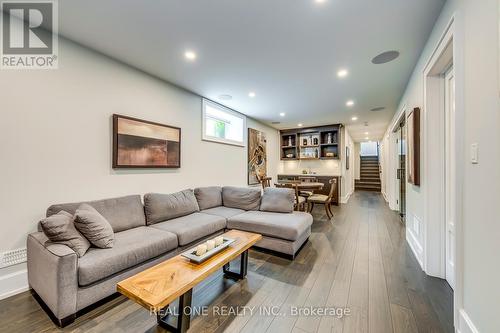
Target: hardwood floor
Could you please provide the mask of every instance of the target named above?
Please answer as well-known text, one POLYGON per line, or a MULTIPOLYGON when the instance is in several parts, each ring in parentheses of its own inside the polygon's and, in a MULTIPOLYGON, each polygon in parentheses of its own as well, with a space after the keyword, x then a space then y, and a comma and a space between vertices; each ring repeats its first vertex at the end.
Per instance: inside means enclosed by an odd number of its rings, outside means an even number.
MULTIPOLYGON (((355 192, 348 204, 333 208, 334 218, 328 222, 321 206, 314 211, 313 234, 294 262, 251 249, 247 279, 237 282, 223 278, 222 272, 215 273, 193 290, 193 307, 207 306, 207 315, 193 315, 190 332, 287 332, 302 333, 325 332, 381 332, 453 332, 452 291, 445 281, 425 276, 405 241, 405 230, 399 221, 397 214, 389 210, 380 193, 370 192, 355 192), (290 315, 297 307, 302 309, 319 308, 348 308, 351 314, 342 318, 330 316, 294 316, 290 315), (229 309, 239 309, 241 313, 231 313, 229 309), (267 308, 270 313, 258 312, 267 308)), ((156 326, 156 318, 141 307, 121 296, 115 298, 77 318, 74 324, 62 329, 56 327, 30 294, 26 292, 0 302, 0 332, 165 332, 156 326)))

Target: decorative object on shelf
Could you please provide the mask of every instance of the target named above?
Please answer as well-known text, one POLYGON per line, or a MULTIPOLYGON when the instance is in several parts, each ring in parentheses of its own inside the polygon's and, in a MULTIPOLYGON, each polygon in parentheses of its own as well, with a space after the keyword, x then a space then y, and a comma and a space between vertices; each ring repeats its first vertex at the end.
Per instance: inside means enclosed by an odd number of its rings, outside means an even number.
POLYGON ((249 128, 248 131, 248 184, 253 185, 260 184, 259 179, 264 178, 267 174, 267 159, 266 138, 265 133, 251 128, 249 128))
POLYGON ((318 149, 315 149, 315 156, 313 157, 318 158, 319 158, 319 153, 318 149))
POLYGON ((290 135, 288 138, 288 145, 289 147, 293 146, 292 142, 292 138, 290 135))
POLYGON ((198 264, 202 263, 216 254, 220 252, 226 248, 236 240, 232 239, 223 237, 221 244, 217 246, 214 246, 211 250, 207 250, 207 242, 214 242, 215 245, 215 240, 210 240, 205 243, 199 245, 195 248, 193 248, 181 254, 183 257, 187 258, 192 262, 198 264))
POLYGON ((324 155, 327 157, 335 157, 335 154, 332 152, 328 152, 324 155))
POLYGON ((408 182, 416 186, 420 186, 420 108, 416 107, 411 112, 407 117, 408 131, 407 147, 408 157, 408 182))
POLYGON ((318 145, 319 143, 319 141, 317 137, 314 137, 313 140, 313 145, 318 145))
POLYGON ((125 116, 113 114, 113 168, 180 168, 181 134, 180 128, 125 116))
POLYGON ((308 145, 308 141, 306 137, 304 137, 303 140, 303 144, 301 145, 306 146, 308 145))
POLYGON ((332 133, 328 133, 327 136, 327 143, 330 144, 332 143, 332 133))
POLYGON ((289 158, 294 158, 294 155, 292 154, 287 154, 286 157, 289 158))
POLYGON ((346 170, 349 170, 350 164, 349 165, 350 161, 350 150, 349 146, 346 146, 346 170))
POLYGON ((214 238, 215 244, 215 246, 220 246, 223 242, 223 237, 221 236, 217 236, 219 237, 214 238))
POLYGON ((305 169, 303 169, 302 172, 302 174, 308 174, 308 171, 305 169))

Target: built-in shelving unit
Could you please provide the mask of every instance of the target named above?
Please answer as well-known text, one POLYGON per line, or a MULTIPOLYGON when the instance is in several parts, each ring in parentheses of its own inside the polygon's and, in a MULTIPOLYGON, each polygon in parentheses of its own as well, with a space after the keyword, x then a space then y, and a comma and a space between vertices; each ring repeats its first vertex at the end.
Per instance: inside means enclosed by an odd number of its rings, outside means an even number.
POLYGON ((290 129, 280 131, 281 143, 281 160, 315 160, 336 159, 340 159, 340 150, 339 145, 341 124, 332 125, 317 127, 290 129))

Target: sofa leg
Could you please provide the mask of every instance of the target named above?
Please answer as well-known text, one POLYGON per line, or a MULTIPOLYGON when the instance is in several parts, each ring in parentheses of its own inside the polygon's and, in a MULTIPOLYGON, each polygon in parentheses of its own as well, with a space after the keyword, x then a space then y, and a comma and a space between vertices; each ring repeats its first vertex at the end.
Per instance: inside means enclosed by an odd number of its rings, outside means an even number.
POLYGON ((63 328, 71 324, 75 321, 76 317, 76 314, 73 314, 61 319, 58 319, 58 323, 57 323, 59 327, 63 328))

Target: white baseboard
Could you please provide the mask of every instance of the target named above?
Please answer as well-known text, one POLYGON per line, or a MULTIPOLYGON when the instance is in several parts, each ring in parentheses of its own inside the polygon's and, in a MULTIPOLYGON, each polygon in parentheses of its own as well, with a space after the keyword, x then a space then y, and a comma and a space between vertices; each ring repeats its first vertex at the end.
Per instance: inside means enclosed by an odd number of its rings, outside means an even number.
POLYGON ((406 238, 408 243, 418 262, 422 269, 423 270, 424 270, 423 263, 423 249, 421 245, 418 240, 413 233, 408 227, 406 230, 406 238))
POLYGON ((464 309, 460 309, 459 312, 459 318, 458 322, 459 326, 457 329, 457 333, 479 333, 479 332, 467 314, 464 309))
POLYGON ((27 270, 24 265, 19 269, 8 273, 4 275, 0 275, 0 300, 4 299, 22 292, 29 290, 28 280, 27 275, 27 270))
POLYGON ((340 198, 340 203, 345 204, 347 203, 349 199, 353 192, 352 190, 351 192, 340 198))

